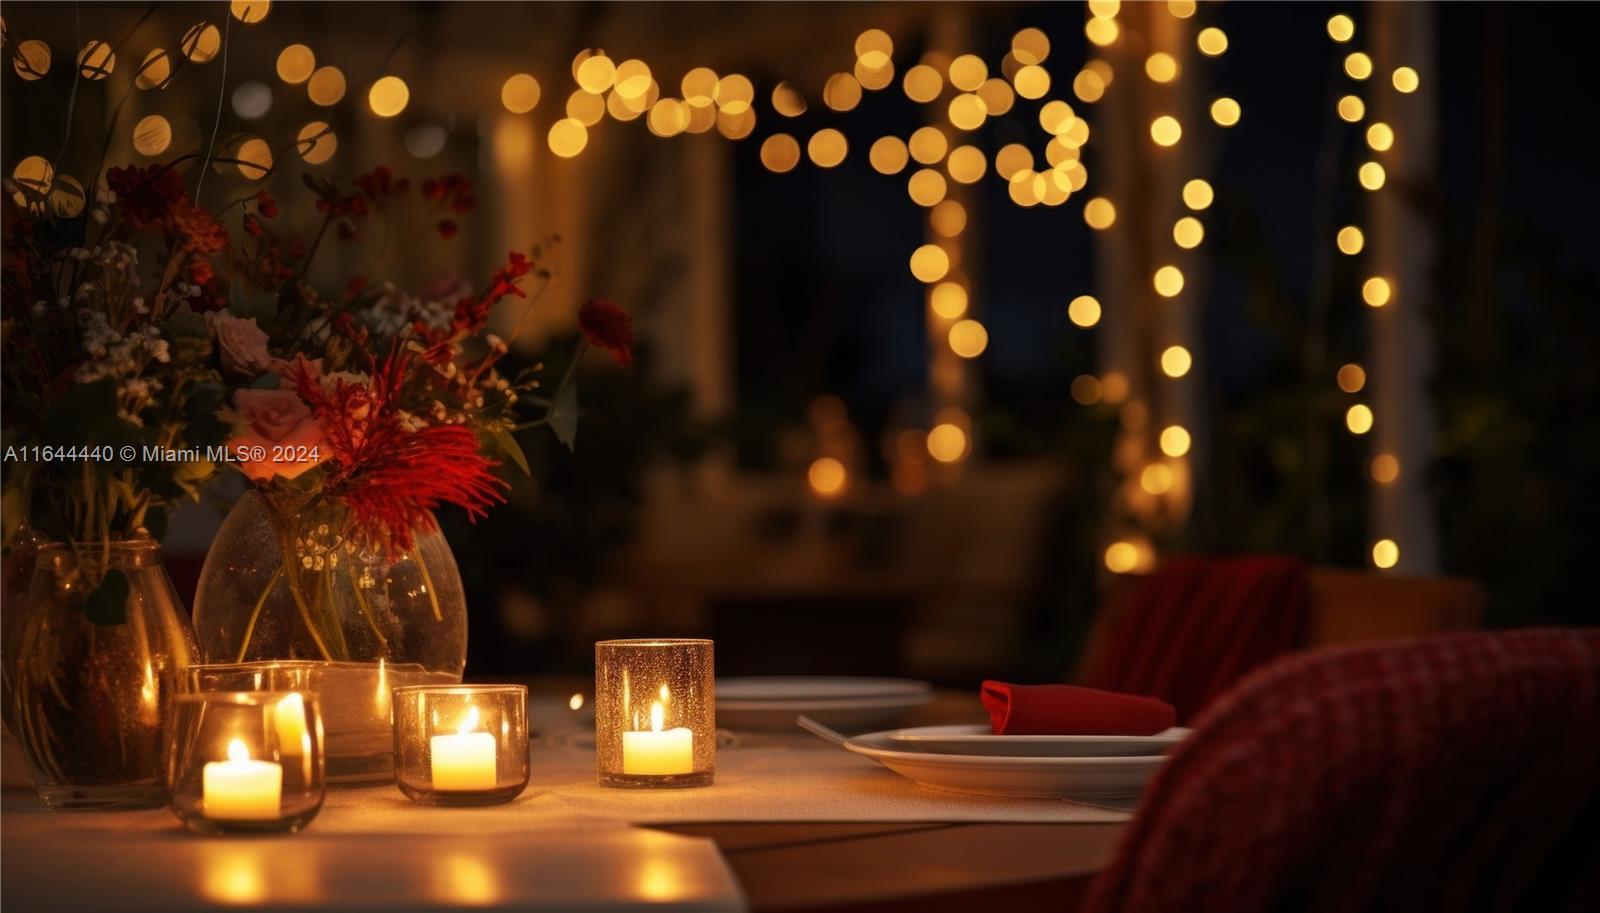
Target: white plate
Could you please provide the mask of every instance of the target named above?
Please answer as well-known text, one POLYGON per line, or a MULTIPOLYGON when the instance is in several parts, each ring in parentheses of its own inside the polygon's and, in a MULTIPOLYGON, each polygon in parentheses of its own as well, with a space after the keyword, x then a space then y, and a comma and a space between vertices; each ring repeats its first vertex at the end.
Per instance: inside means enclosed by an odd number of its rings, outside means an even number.
POLYGON ((993 735, 989 725, 935 726, 895 730, 882 735, 896 748, 931 753, 1019 757, 1124 757, 1161 754, 1185 738, 1191 730, 1181 727, 1174 727, 1150 736, 1108 735, 993 735))
POLYGON ((932 688, 927 682, 894 678, 816 676, 754 676, 722 678, 716 681, 716 695, 719 702, 818 700, 834 700, 919 695, 927 694, 932 688))
POLYGON ((877 733, 849 739, 846 748, 878 761, 890 769, 924 786, 957 792, 1009 797, 1072 799, 1123 803, 1135 798, 1167 758, 1163 754, 1132 757, 1001 757, 945 754, 895 750, 889 733, 877 733))
POLYGON ((717 722, 719 726, 735 730, 793 731, 798 716, 808 716, 830 727, 858 731, 893 722, 902 712, 926 703, 933 697, 930 693, 859 699, 768 701, 724 701, 719 693, 717 704, 717 722))

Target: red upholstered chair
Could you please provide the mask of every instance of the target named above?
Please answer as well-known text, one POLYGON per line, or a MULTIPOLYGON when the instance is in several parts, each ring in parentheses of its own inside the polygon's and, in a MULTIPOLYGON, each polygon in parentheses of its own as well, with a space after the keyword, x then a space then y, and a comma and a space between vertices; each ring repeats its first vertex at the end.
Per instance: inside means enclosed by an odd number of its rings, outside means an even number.
POLYGON ((1201 715, 1195 732, 1150 785, 1113 865, 1095 878, 1081 909, 1097 913, 1228 913, 1368 911, 1574 911, 1600 908, 1600 630, 1533 630, 1458 635, 1308 652, 1284 658, 1253 673, 1201 715))

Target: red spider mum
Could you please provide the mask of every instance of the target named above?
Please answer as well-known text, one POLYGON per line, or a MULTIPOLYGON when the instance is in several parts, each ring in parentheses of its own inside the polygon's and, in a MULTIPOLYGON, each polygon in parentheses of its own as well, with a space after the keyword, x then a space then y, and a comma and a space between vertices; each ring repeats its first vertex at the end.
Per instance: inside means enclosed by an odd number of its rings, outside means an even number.
POLYGON ((578 315, 578 325, 593 345, 610 351, 619 365, 629 365, 633 359, 631 349, 635 339, 632 316, 614 302, 602 297, 588 300, 581 308, 578 315))
POLYGON ((257 210, 262 217, 269 219, 274 218, 278 213, 278 208, 274 199, 264 190, 258 192, 256 199, 257 210))
POLYGON ((302 365, 295 365, 294 379, 299 395, 309 404, 324 429, 326 442, 333 454, 324 482, 324 491, 342 502, 350 511, 356 530, 370 542, 383 545, 392 558, 410 550, 416 534, 434 529, 433 511, 446 503, 459 505, 474 521, 494 504, 503 501, 505 484, 490 472, 495 463, 483 455, 475 433, 464 425, 432 425, 413 430, 402 420, 397 399, 410 373, 411 359, 406 351, 395 346, 374 368, 370 386, 335 379, 329 388, 302 365))

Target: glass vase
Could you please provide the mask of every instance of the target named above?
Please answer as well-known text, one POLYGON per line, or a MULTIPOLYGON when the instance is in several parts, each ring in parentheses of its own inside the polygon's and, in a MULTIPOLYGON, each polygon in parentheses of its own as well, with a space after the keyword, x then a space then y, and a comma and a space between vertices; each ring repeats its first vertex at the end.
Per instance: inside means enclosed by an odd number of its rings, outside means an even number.
POLYGON ((388 696, 394 686, 459 683, 465 663, 466 633, 465 596, 453 554, 437 529, 418 533, 408 553, 392 556, 356 534, 349 514, 336 500, 284 491, 269 497, 252 490, 240 499, 225 520, 208 553, 199 579, 193 618, 202 661, 208 664, 230 664, 232 673, 273 678, 273 687, 308 687, 321 694, 330 781, 340 785, 393 779, 388 696), (305 679, 285 685, 275 679, 290 673, 305 679))
POLYGON ((197 655, 193 635, 154 540, 47 545, 40 549, 16 645, 11 699, 14 729, 41 797, 52 808, 138 807, 164 804, 163 726, 184 671, 197 655))

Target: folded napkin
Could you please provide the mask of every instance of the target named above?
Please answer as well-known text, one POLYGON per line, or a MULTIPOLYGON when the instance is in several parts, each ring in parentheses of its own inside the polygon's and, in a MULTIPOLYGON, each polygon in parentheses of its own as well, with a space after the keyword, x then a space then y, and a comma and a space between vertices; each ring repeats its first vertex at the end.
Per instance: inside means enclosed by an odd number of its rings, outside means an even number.
POLYGON ((991 717, 994 735, 1153 735, 1175 725, 1175 711, 1171 705, 1159 699, 1065 684, 1023 685, 987 680, 982 683, 981 700, 991 717))

